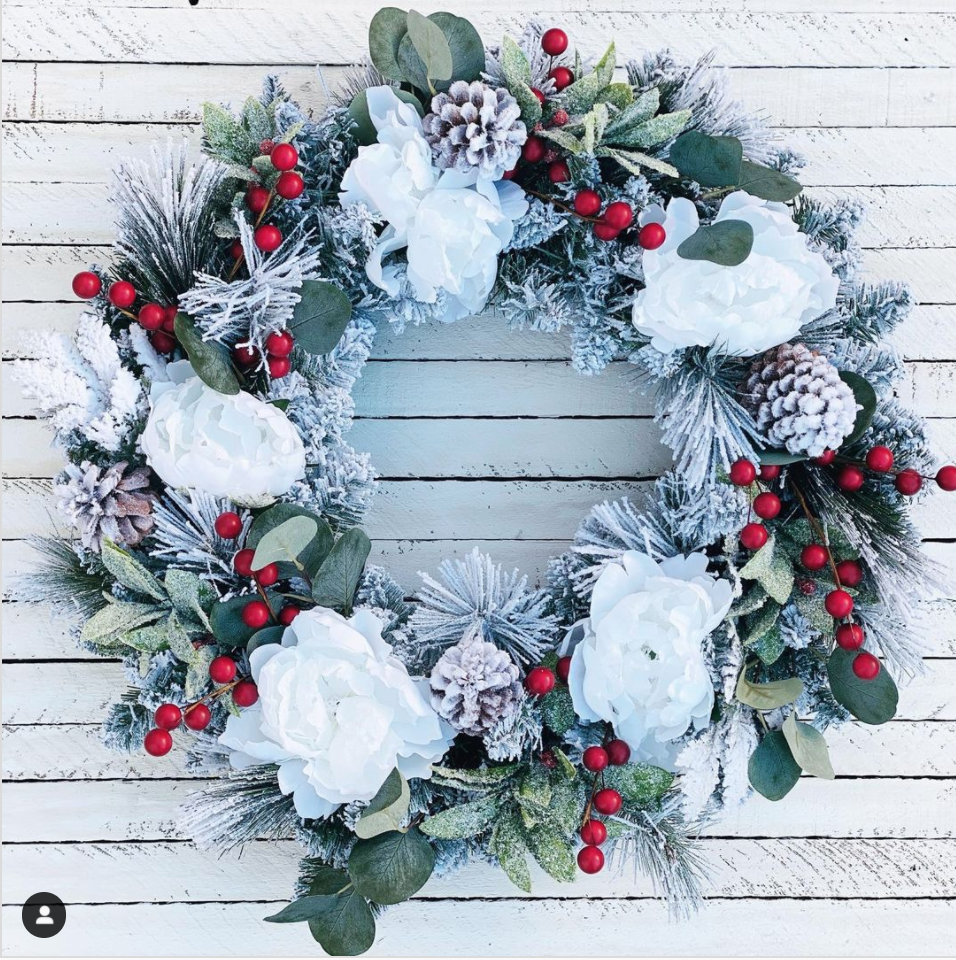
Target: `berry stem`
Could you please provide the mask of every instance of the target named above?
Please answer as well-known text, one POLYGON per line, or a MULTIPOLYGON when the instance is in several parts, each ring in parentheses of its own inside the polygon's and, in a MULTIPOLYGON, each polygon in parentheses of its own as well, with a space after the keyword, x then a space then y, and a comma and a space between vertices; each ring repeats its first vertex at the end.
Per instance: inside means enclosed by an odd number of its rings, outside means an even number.
MULTIPOLYGON (((265 204, 254 222, 253 229, 258 228, 262 222, 271 205, 272 201, 276 196, 274 188, 270 190, 265 204)), ((227 282, 231 282, 234 278, 240 267, 245 261, 245 254, 236 259, 227 277, 227 282)))
POLYGON ((262 599, 269 611, 272 620, 278 622, 277 617, 268 596, 264 589, 259 582, 255 579, 256 588, 262 599))
POLYGON ((822 524, 812 514, 804 496, 797 485, 790 479, 790 486, 796 497, 811 527, 816 533, 826 551, 828 560, 837 589, 842 589, 841 583, 836 563, 831 550, 826 532, 822 524))
POLYGON ((197 706, 207 701, 211 701, 228 692, 246 679, 245 677, 237 676, 234 680, 229 683, 217 688, 199 699, 193 703, 186 706, 183 711, 184 716, 197 706))
POLYGON ((535 197, 543 200, 583 221, 590 223, 597 223, 601 222, 601 217, 587 217, 580 214, 572 207, 554 199, 554 198, 538 191, 528 188, 524 188, 525 192, 535 197))

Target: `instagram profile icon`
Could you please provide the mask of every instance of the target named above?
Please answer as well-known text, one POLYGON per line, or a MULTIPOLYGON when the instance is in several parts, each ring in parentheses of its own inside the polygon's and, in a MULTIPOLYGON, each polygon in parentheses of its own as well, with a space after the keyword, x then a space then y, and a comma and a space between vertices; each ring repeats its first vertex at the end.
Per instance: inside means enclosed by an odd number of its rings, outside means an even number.
POLYGON ((43 892, 32 895, 24 904, 21 915, 24 927, 31 935, 41 938, 48 938, 54 936, 63 929, 66 919, 66 913, 65 906, 61 900, 51 893, 43 892))

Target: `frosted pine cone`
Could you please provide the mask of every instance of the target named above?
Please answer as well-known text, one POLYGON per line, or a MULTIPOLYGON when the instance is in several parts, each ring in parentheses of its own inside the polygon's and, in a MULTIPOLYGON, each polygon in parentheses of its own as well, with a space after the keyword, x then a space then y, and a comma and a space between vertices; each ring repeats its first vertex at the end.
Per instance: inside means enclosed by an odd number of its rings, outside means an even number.
POLYGON ((480 81, 454 81, 447 92, 437 94, 432 100, 431 111, 423 120, 426 137, 432 148, 436 165, 442 169, 454 169, 467 174, 477 167, 483 177, 497 179, 516 164, 527 135, 517 102, 505 88, 493 88, 480 81))
POLYGON ((858 408, 851 388, 840 379, 839 372, 826 357, 802 344, 782 344, 766 353, 751 366, 750 373, 742 388, 742 402, 753 414, 757 427, 773 448, 785 448, 789 453, 814 457, 823 454, 826 449, 836 450, 853 429, 858 408))
POLYGON ((472 736, 481 736, 505 717, 519 709, 522 692, 518 667, 507 652, 496 647, 493 643, 472 637, 447 650, 433 668, 430 679, 433 708, 456 729, 472 736))
POLYGON ((99 551, 104 536, 120 546, 137 546, 154 527, 152 509, 154 494, 149 490, 150 472, 146 466, 127 472, 127 462, 119 462, 104 470, 86 460, 81 466, 69 464, 53 492, 59 497, 59 509, 79 531, 84 548, 99 551))

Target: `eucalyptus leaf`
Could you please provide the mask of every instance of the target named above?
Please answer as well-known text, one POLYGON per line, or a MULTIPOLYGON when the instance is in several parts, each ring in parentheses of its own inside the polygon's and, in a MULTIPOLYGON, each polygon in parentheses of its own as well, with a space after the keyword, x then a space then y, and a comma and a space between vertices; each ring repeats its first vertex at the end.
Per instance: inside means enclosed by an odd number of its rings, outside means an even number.
MULTIPOLYGON (((213 634, 219 645, 227 647, 245 646, 260 629, 248 627, 242 619, 242 610, 247 604, 260 598, 253 593, 218 602, 212 607, 209 617, 213 634)), ((275 607, 276 597, 269 593, 270 601, 275 607)))
POLYGON ((175 316, 174 327, 176 338, 186 353, 193 368, 200 379, 213 390, 228 395, 234 395, 240 393, 240 384, 233 367, 228 348, 217 342, 203 340, 193 320, 181 311, 175 316))
POLYGON ((747 679, 747 672, 745 668, 740 674, 736 687, 735 695, 737 700, 756 709, 766 711, 775 709, 794 702, 802 695, 804 688, 803 681, 796 677, 764 683, 753 683, 747 679))
POLYGON ((411 9, 407 16, 407 25, 408 35, 425 68, 426 78, 435 81, 449 81, 453 74, 453 59, 450 45, 441 28, 431 19, 411 9))
POLYGON ((845 438, 841 446, 847 447, 854 443, 865 433, 873 418, 878 400, 876 392, 870 383, 862 376, 850 371, 841 371, 839 375, 841 380, 848 385, 853 392, 856 403, 862 408, 857 413, 853 429, 849 436, 845 438))
POLYGON ((316 898, 323 902, 316 904, 316 914, 308 921, 310 932, 326 953, 333 956, 355 956, 366 952, 375 942, 375 920, 367 900, 351 887, 341 894, 316 898))
POLYGON ((251 653, 259 647, 271 644, 280 644, 286 628, 280 625, 274 625, 257 630, 249 640, 246 646, 246 652, 251 653))
POLYGON ((300 301, 294 306, 292 319, 289 324, 289 331, 294 335, 297 346, 313 354, 322 355, 328 354, 337 346, 351 318, 352 307, 349 299, 339 287, 329 282, 314 280, 305 280, 299 291, 300 301))
POLYGON ((799 780, 801 769, 794 759, 784 734, 779 730, 774 730, 767 733, 750 758, 748 766, 749 780, 754 789, 769 800, 778 801, 788 794, 799 780))
POLYGON ((352 528, 344 533, 335 544, 313 579, 312 595, 316 604, 323 606, 346 611, 351 609, 352 600, 371 548, 371 544, 366 534, 358 528, 352 528))
POLYGON ((895 716, 898 705, 899 694, 895 683, 886 669, 882 668, 873 680, 864 680, 856 676, 852 668, 857 652, 836 648, 828 660, 827 670, 831 691, 835 699, 858 719, 867 724, 877 725, 887 722, 895 716))
POLYGON ((802 190, 802 186, 793 178, 779 171, 743 159, 741 163, 737 186, 753 196, 766 200, 784 202, 794 199, 802 190))
POLYGON ((816 777, 831 780, 836 778, 832 767, 826 742, 824 736, 809 724, 798 721, 795 712, 791 712, 783 723, 782 730, 794 759, 804 771, 816 777))
POLYGON ((391 773, 356 823, 354 832, 361 839, 369 839, 382 833, 398 830, 409 810, 410 798, 410 791, 408 783, 403 775, 396 769, 391 773))
POLYGON ((100 557, 105 567, 119 583, 136 593, 148 596, 158 601, 166 599, 166 590, 157 578, 132 556, 107 538, 103 538, 100 557))
POLYGON ((299 555, 304 552, 313 541, 318 533, 318 524, 314 518, 300 515, 291 517, 268 531, 257 544, 252 562, 252 570, 259 570, 271 563, 282 561, 297 564, 299 555))
MULTIPOLYGON (((288 503, 279 502, 259 515, 252 524, 247 537, 246 544, 248 548, 257 548, 261 540, 272 530, 294 517, 308 518, 316 524, 316 534, 310 543, 298 554, 298 559, 308 576, 313 577, 331 550, 334 536, 328 524, 323 518, 303 507, 288 503)), ((298 569, 291 563, 279 562, 279 572, 281 577, 294 576, 298 569)))
POLYGON ((760 465, 774 465, 783 466, 807 460, 808 456, 804 454, 793 454, 784 450, 777 450, 767 449, 757 451, 757 457, 760 465))
POLYGON ((683 241, 677 248, 678 255, 684 259, 709 261, 723 266, 733 267, 743 263, 751 253, 754 239, 753 227, 747 222, 742 220, 727 219, 699 227, 695 233, 683 241))
POLYGON ((471 82, 480 78, 485 66, 485 51, 483 42, 476 28, 466 19, 448 12, 437 12, 429 15, 427 19, 437 25, 448 44, 452 58, 452 70, 447 78, 432 78, 438 81, 435 85, 438 90, 447 89, 451 82, 459 80, 471 82))
POLYGON ((682 175, 706 187, 734 186, 738 183, 743 155, 742 143, 735 137, 716 137, 694 130, 681 135, 672 146, 669 154, 670 160, 682 175))
MULTIPOLYGON (((351 102, 348 109, 350 117, 355 123, 352 132, 358 143, 362 145, 369 145, 377 142, 377 131, 371 119, 367 98, 368 91, 363 89, 357 93, 351 102)), ((424 117, 424 110, 420 101, 414 94, 394 87, 393 92, 400 100, 413 106, 420 116, 424 117)))
POLYGON ((407 31, 407 13, 396 7, 383 7, 371 18, 369 29, 369 53, 373 64, 386 78, 402 83, 406 78, 397 58, 399 46, 407 31))
POLYGON ((349 857, 349 874, 357 891, 365 897, 379 904, 394 904, 409 899, 427 882, 434 869, 435 853, 429 842, 417 827, 412 827, 406 832, 392 832, 381 834, 371 839, 357 841, 349 857))

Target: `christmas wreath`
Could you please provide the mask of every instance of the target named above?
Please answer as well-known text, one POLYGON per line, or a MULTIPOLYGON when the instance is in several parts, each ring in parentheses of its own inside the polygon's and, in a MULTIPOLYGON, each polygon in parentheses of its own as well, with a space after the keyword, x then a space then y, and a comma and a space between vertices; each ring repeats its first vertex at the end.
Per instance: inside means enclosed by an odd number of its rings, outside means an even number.
POLYGON ((936 588, 907 509, 931 476, 942 490, 956 490, 956 466, 934 467, 921 421, 893 396, 903 365, 886 338, 911 305, 905 287, 857 280, 856 205, 807 198, 795 177, 801 162, 725 95, 721 72, 652 54, 618 69, 614 44, 594 62, 571 53, 565 32, 532 22, 521 37, 486 48, 465 18, 383 9, 370 22, 369 59, 317 119, 292 102, 274 77, 237 112, 206 104, 202 160, 171 146, 118 168, 113 194, 118 229, 113 265, 77 274, 72 289, 89 303, 74 337, 45 336, 41 360, 20 363, 19 378, 51 425, 68 462, 54 489, 76 537, 37 541, 47 563, 28 583, 33 596, 77 616, 78 641, 99 654, 123 658, 129 683, 103 725, 107 745, 161 756, 182 736, 190 767, 221 775, 188 802, 184 822, 198 843, 220 847, 295 834, 306 848, 294 900, 269 921, 304 922, 329 954, 358 954, 371 946, 380 909, 415 895, 429 878, 474 860, 496 863, 521 890, 530 891, 532 861, 560 882, 603 869, 607 855, 635 862, 679 911, 695 903, 707 869, 694 840, 703 822, 755 792, 779 801, 806 775, 833 778, 824 732, 848 719, 879 725, 895 715, 898 677, 922 669, 914 615, 936 588), (676 463, 642 506, 626 499, 596 505, 539 590, 479 553, 444 563, 411 600, 385 570, 367 564, 371 543, 359 527, 376 485, 371 463, 347 444, 354 386, 377 326, 462 321, 492 303, 505 323, 547 331, 571 327, 574 367, 587 376, 620 359, 656 389, 657 418, 676 463))

